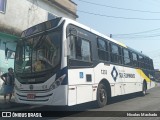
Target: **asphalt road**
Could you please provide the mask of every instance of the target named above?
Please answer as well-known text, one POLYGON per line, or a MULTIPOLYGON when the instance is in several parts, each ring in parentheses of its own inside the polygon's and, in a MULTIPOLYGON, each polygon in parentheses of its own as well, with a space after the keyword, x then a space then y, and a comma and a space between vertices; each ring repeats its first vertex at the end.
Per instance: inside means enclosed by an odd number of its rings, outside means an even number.
MULTIPOLYGON (((90 107, 88 110, 86 107, 87 112, 80 112, 80 113, 76 115, 71 115, 70 117, 58 118, 61 120, 72 120, 76 119, 77 120, 82 119, 82 117, 72 117, 75 116, 90 116, 88 117, 83 117, 83 119, 91 120, 95 120, 99 119, 99 120, 103 119, 120 120, 120 119, 124 120, 128 120, 130 119, 135 120, 139 119, 137 120, 160 120, 160 91, 160 87, 156 87, 149 90, 148 91, 146 96, 141 96, 139 93, 116 97, 112 98, 110 103, 104 107, 96 109, 98 108, 90 107), (149 113, 154 114, 159 113, 157 114, 159 117, 122 117, 104 117, 102 116, 107 116, 107 114, 111 114, 113 116, 115 115, 120 116, 126 115, 126 110, 128 114, 129 113, 134 113, 136 112, 138 114, 149 113), (100 116, 101 117, 96 117, 96 116, 100 116), (143 112, 146 111, 148 112, 143 112), (158 110, 159 112, 157 112, 158 110), (121 111, 123 112, 120 112, 121 111)), ((77 108, 80 109, 80 107, 77 108)))
MULTIPOLYGON (((148 120, 155 119, 160 120, 160 87, 156 87, 149 90, 148 91, 146 96, 142 97, 139 93, 122 96, 120 96, 112 98, 109 104, 102 108, 96 108, 96 106, 94 102, 83 104, 71 107, 64 107, 44 106, 40 106, 34 105, 36 106, 26 105, 20 105, 23 107, 19 107, 17 110, 18 111, 28 111, 32 112, 45 111, 50 111, 48 112, 51 116, 52 114, 56 114, 55 111, 60 111, 58 114, 59 114, 62 112, 63 116, 64 117, 45 118, 46 119, 50 120, 54 119, 67 120, 74 120, 74 119, 78 120, 84 118, 88 120, 95 120, 100 119, 98 120, 105 119, 121 119, 125 120, 131 119, 136 120, 138 119, 143 120, 150 119, 148 120), (157 114, 157 111, 159 111, 158 114, 159 117, 129 117, 125 118, 122 116, 126 116, 127 113, 129 114, 130 113, 132 114, 136 112, 138 114, 144 113, 144 111, 147 111, 147 113, 156 114, 157 114), (63 112, 61 111, 70 111, 72 112, 63 112), (118 117, 113 117, 116 116, 118 117)), ((14 111, 12 110, 16 111, 17 106, 16 104, 15 106, 10 109, 10 110, 14 111)), ((2 109, 5 110, 5 108, 2 109)))

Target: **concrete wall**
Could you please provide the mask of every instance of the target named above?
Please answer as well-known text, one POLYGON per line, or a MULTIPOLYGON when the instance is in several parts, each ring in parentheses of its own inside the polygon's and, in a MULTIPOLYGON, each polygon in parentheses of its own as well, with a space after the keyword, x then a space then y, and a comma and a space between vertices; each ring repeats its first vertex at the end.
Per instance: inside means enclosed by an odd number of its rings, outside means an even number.
POLYGON ((47 17, 46 11, 34 5, 26 0, 8 0, 7 2, 6 9, 6 13, 4 14, 0 14, 0 21, 1 19, 0 26, 1 28, 5 29, 5 33, 7 29, 7 34, 9 29, 10 32, 8 33, 14 34, 14 32, 18 34, 22 33, 21 32, 29 27, 41 22, 46 21, 47 17))
POLYGON ((73 2, 72 2, 69 0, 48 0, 50 1, 54 1, 66 8, 70 10, 71 11, 76 14, 77 9, 77 5, 73 2))
POLYGON ((41 8, 50 13, 51 13, 56 16, 60 17, 64 16, 63 17, 71 18, 70 19, 76 20, 77 16, 76 17, 76 5, 70 2, 68 1, 70 0, 27 0, 30 2, 41 8), (74 14, 75 12, 75 15, 74 15, 62 8, 61 8, 55 4, 53 3, 56 3, 61 4, 65 8, 72 11, 74 14), (53 1, 55 2, 52 2, 53 1))
POLYGON ((58 7, 52 3, 46 0, 7 0, 6 9, 6 14, 0 13, 0 31, 1 31, 12 34, 20 35, 21 32, 29 27, 33 26, 34 25, 48 20, 48 12, 51 13, 56 16, 62 16, 67 17, 72 19, 76 19, 76 17, 72 14, 58 7))

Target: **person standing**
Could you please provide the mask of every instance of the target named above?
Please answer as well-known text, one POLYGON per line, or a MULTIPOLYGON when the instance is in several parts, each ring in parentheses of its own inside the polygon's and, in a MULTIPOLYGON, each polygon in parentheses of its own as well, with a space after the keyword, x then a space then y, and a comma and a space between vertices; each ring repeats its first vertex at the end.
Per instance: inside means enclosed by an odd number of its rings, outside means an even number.
POLYGON ((9 93, 9 101, 7 102, 10 102, 13 92, 14 86, 14 82, 15 78, 14 75, 13 68, 8 68, 8 72, 2 75, 1 78, 4 82, 4 92, 3 90, 4 96, 4 101, 6 104, 6 98, 9 93))

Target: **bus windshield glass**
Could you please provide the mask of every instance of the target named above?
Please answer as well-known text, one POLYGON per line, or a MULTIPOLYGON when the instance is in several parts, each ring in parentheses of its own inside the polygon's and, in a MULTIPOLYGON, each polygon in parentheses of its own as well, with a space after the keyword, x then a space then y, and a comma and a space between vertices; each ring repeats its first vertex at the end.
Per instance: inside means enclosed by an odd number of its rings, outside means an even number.
POLYGON ((15 64, 15 72, 18 73, 33 73, 40 72, 52 69, 56 67, 59 63, 60 59, 60 48, 61 36, 60 32, 52 32, 26 39, 23 40, 18 43, 16 51, 15 64))

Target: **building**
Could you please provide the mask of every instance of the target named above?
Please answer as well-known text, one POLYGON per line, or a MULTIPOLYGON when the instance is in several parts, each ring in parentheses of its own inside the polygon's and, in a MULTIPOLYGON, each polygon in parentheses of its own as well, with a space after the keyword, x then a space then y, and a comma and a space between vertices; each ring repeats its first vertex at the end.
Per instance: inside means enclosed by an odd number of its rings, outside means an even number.
MULTIPOLYGON (((74 20, 78 17, 76 13, 76 8, 77 6, 73 1, 69 0, 0 0, 0 75, 1 75, 5 72, 7 72, 8 67, 14 67, 14 52, 16 48, 16 44, 19 38, 22 31, 36 24, 49 20, 54 18, 63 16, 74 20), (7 56, 7 51, 11 55, 7 56)), ((1 80, 0 80, 1 83, 3 81, 1 80)))

